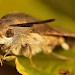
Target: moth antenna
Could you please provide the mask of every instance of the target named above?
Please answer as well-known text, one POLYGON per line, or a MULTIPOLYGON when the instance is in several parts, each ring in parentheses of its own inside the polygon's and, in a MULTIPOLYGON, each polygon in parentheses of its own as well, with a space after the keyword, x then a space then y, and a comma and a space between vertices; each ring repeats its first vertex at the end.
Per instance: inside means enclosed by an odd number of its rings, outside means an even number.
POLYGON ((34 25, 32 24, 42 24, 55 21, 55 19, 49 19, 47 20, 46 20, 34 22, 27 23, 17 24, 10 25, 10 26, 14 26, 15 28, 15 26, 20 27, 30 27, 34 25))

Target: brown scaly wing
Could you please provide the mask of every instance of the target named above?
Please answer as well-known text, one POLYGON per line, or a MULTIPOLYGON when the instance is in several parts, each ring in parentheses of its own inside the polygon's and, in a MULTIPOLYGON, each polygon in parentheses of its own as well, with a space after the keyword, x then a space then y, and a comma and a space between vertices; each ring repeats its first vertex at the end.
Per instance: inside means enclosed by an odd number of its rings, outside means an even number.
POLYGON ((62 36, 71 37, 75 37, 75 34, 73 33, 67 32, 57 28, 53 27, 50 25, 45 24, 41 24, 37 25, 35 24, 32 28, 33 32, 38 33, 44 35, 46 35, 51 36, 49 35, 58 36, 62 36))
POLYGON ((54 19, 49 20, 39 21, 33 17, 29 15, 22 13, 10 13, 12 14, 8 14, 2 17, 1 19, 7 20, 11 21, 9 20, 13 21, 12 24, 13 26, 18 26, 16 27, 20 26, 18 27, 22 26, 20 27, 27 27, 25 26, 30 27, 31 27, 32 32, 34 33, 38 33, 42 35, 47 35, 51 36, 49 35, 58 36, 62 36, 71 37, 75 37, 75 34, 69 32, 61 31, 61 30, 51 26, 52 25, 43 24, 45 23, 54 21, 52 20, 54 19), (18 20, 19 21, 19 25, 18 23, 14 23, 15 20, 18 20), (14 24, 15 25, 13 25, 13 24, 14 24))
POLYGON ((54 19, 50 19, 48 20, 40 21, 30 22, 18 24, 11 25, 11 26, 24 27, 30 27, 32 31, 32 33, 39 33, 37 34, 52 36, 50 35, 55 36, 62 36, 71 37, 75 37, 75 33, 67 32, 63 30, 59 29, 47 24, 43 24, 46 23, 48 22, 46 21, 50 22, 55 20, 54 19))

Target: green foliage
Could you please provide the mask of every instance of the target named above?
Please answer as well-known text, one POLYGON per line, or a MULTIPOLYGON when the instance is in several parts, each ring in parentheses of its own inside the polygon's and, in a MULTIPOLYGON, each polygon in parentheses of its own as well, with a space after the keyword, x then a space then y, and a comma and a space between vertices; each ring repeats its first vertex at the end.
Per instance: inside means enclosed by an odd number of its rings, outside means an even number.
MULTIPOLYGON (((33 61, 34 63, 37 67, 38 68, 42 70, 40 71, 39 71, 33 68, 31 64, 30 63, 29 59, 24 57, 17 57, 16 61, 17 69, 21 74, 26 75, 61 75, 59 74, 61 70, 67 70, 71 73, 69 74, 75 74, 75 68, 74 63, 75 65, 75 60, 67 60, 69 61, 59 59, 51 55, 39 54, 37 54, 37 55, 33 57, 33 61), (28 74, 25 74, 26 73, 28 74)), ((74 55, 75 53, 73 52, 75 52, 72 48, 71 52, 69 49, 69 51, 59 50, 58 54, 64 55, 65 56, 74 58, 75 56, 74 55)))

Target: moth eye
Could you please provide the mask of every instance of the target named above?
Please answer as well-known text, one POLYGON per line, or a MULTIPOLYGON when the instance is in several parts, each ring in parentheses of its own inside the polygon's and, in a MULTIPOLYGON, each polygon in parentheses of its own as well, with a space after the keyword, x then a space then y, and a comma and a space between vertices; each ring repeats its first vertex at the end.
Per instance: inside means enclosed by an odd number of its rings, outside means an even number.
POLYGON ((14 35, 14 31, 12 29, 8 29, 5 34, 6 38, 7 36, 8 38, 13 36, 14 35))

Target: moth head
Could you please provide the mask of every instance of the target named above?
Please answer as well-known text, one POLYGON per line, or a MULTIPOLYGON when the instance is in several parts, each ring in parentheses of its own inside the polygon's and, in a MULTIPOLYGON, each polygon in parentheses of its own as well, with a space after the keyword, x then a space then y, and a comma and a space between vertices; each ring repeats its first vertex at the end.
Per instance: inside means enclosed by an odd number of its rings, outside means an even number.
POLYGON ((12 29, 7 29, 2 32, 0 32, 0 44, 3 45, 7 45, 7 46, 11 44, 13 40, 12 41, 14 34, 14 30, 12 29))
POLYGON ((15 24, 19 22, 20 21, 16 20, 17 19, 13 17, 13 14, 12 17, 9 13, 9 15, 6 15, 0 19, 0 45, 4 45, 2 44, 6 45, 10 45, 12 42, 13 36, 14 38, 14 34, 15 30, 14 32, 14 27, 10 26, 11 24, 15 24))

